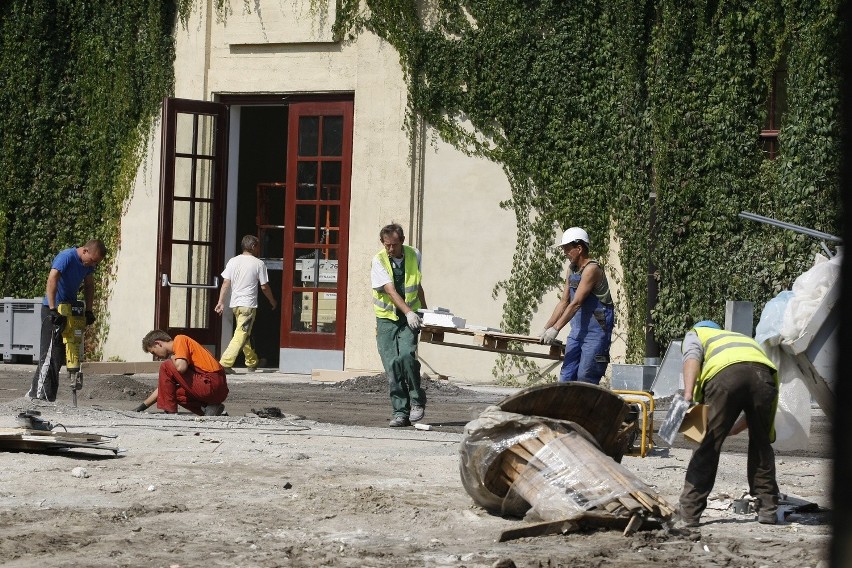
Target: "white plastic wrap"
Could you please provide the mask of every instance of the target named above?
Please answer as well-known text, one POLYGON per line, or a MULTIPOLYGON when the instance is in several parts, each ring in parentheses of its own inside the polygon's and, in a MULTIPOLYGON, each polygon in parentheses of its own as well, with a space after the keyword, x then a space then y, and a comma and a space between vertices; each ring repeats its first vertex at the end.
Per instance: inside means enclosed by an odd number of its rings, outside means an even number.
POLYGON ((814 266, 796 279, 792 288, 793 296, 787 304, 781 329, 781 335, 784 341, 794 341, 801 335, 823 298, 839 276, 842 257, 839 251, 830 261, 821 255, 816 255, 814 266))
POLYGON ((787 306, 790 300, 794 297, 794 293, 788 290, 780 293, 774 298, 769 301, 764 307, 755 330, 755 341, 764 347, 777 345, 782 341, 781 331, 787 306))
POLYGON ((513 493, 523 498, 531 506, 524 519, 530 521, 549 521, 562 519, 574 514, 601 506, 628 495, 633 491, 652 492, 650 488, 622 466, 598 450, 584 438, 575 432, 570 432, 549 443, 540 450, 511 487, 507 501, 513 500, 513 493))
POLYGON ((460 471, 463 485, 476 503, 493 512, 520 517, 525 515, 528 520, 558 520, 606 504, 635 491, 653 494, 653 490, 599 449, 594 441, 583 429, 571 422, 504 412, 496 407, 489 407, 478 419, 466 425, 464 438, 460 447, 460 471), (540 445, 542 440, 548 440, 517 472, 511 487, 502 495, 496 488, 494 470, 515 446, 530 441, 540 445))
MULTIPOLYGON (((757 326, 755 339, 762 347, 767 356, 778 368, 780 387, 778 406, 775 417, 776 440, 773 446, 778 450, 789 451, 803 449, 808 446, 810 433, 810 402, 811 396, 806 383, 801 376, 801 371, 792 355, 781 349, 782 330, 798 327, 798 324, 787 325, 787 316, 797 318, 790 307, 796 295, 793 291, 784 291, 768 302, 764 308, 757 326)), ((809 305, 798 302, 798 306, 807 309, 809 305)))
MULTIPOLYGON (((563 432, 568 430, 556 420, 505 412, 493 405, 481 413, 480 417, 465 426, 464 437, 460 446, 460 472, 463 486, 476 503, 490 511, 499 513, 503 512, 505 494, 493 493, 494 488, 486 485, 487 474, 504 451, 522 441, 537 437, 539 432, 547 426, 552 429, 563 432)), ((519 502, 512 514, 522 517, 530 505, 519 502)))

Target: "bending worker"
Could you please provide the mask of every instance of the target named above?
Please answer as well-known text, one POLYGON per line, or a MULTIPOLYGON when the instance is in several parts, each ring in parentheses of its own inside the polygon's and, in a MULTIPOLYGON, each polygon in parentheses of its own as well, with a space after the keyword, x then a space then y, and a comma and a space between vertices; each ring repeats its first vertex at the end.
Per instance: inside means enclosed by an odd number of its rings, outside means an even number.
POLYGON ((135 410, 143 411, 156 400, 157 406, 166 413, 176 413, 178 404, 197 415, 208 416, 224 415, 224 401, 229 393, 224 369, 210 352, 195 340, 185 335, 177 335, 173 338, 162 330, 152 330, 142 340, 143 350, 161 360, 157 389, 135 410))
POLYGON ((559 379, 560 382, 577 381, 598 384, 607 368, 614 322, 614 306, 607 278, 598 261, 589 258, 590 241, 586 231, 577 226, 565 230, 559 246, 569 261, 565 289, 540 338, 542 345, 551 343, 563 327, 570 322, 570 331, 566 342, 564 359, 559 379))
POLYGON ((373 302, 377 325, 377 346, 388 380, 393 416, 389 423, 389 427, 404 427, 424 418, 426 398, 420 382, 420 365, 416 355, 421 319, 415 311, 426 307, 425 294, 421 285, 420 254, 417 249, 404 245, 404 235, 402 227, 396 223, 382 227, 379 237, 383 247, 372 259, 371 278, 373 302))
POLYGON ((711 321, 700 321, 685 336, 682 344, 683 362, 684 400, 707 403, 708 409, 708 422, 705 437, 693 454, 688 466, 683 490, 680 499, 680 523, 687 527, 697 527, 714 484, 723 443, 728 435, 738 433, 735 424, 740 413, 744 412, 749 434, 747 475, 750 493, 758 502, 758 522, 765 524, 776 524, 779 495, 772 443, 775 439, 774 422, 779 390, 777 369, 754 340, 742 334, 721 330, 719 325, 711 321))

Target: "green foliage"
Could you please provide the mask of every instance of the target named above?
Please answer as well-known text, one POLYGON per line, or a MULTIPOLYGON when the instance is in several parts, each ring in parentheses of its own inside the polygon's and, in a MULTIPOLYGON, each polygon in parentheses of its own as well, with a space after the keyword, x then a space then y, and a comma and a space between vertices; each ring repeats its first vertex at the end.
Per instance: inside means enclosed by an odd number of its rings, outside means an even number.
MULTIPOLYGON (((807 238, 737 218, 743 209, 828 232, 838 233, 838 7, 836 2, 777 0, 615 0, 611 2, 540 0, 436 0, 428 5, 401 0, 338 0, 335 32, 339 38, 369 30, 391 43, 399 52, 408 88, 409 128, 421 117, 457 148, 502 163, 512 187, 512 198, 503 205, 515 211, 519 235, 510 275, 494 289, 507 295, 502 326, 507 332, 524 333, 545 292, 561 284, 563 257, 550 246, 557 232, 574 224, 587 228, 593 240, 592 256, 606 258, 610 228, 618 241, 622 266, 629 360, 638 361, 643 356, 648 266, 652 261, 658 268, 660 292, 653 318, 658 341, 664 345, 697 319, 722 318, 725 299, 752 300, 758 308, 806 268, 818 246, 807 238), (786 87, 791 110, 784 118, 779 159, 767 161, 758 137, 765 122, 772 73, 786 63, 790 78, 786 87), (649 194, 657 195, 656 226, 650 232, 649 194)), ((536 367, 523 359, 503 358, 494 371, 504 381, 524 372, 537 381, 536 367)))
MULTIPOLYGON (((506 294, 502 326, 507 332, 524 333, 544 294, 561 284, 564 259, 551 245, 559 231, 574 224, 586 228, 592 237, 592 256, 607 258, 610 232, 619 244, 625 294, 618 312, 627 316, 629 361, 642 359, 648 264, 657 265, 661 293, 653 317, 658 341, 664 345, 696 319, 722 319, 725 299, 753 300, 758 308, 808 267, 818 246, 806 237, 737 218, 743 209, 838 235, 839 231, 839 139, 838 0, 613 0, 609 2, 549 0, 337 0, 334 33, 340 40, 370 30, 398 49, 408 88, 408 129, 425 120, 458 149, 502 163, 513 192, 504 206, 513 210, 519 230, 511 273, 493 292, 506 294), (758 138, 765 121, 772 73, 786 66, 789 112, 783 117, 778 159, 767 161, 758 138), (656 194, 656 226, 650 231, 650 193, 656 194)), ((117 250, 120 218, 161 98, 173 91, 174 20, 186 21, 199 0, 117 0, 107 6, 82 0, 8 0, 0 4, 0 164, 0 294, 25 297, 41 295, 50 261, 58 250, 97 236, 117 250)), ((503 358, 494 370, 504 381, 523 373, 540 380, 537 368, 524 359, 503 358)), ((230 13, 230 0, 211 0, 220 21, 230 13)), ((111 275, 108 258, 99 287, 104 290, 111 275)), ((312 10, 324 7, 322 0, 311 0, 312 10)))
MULTIPOLYGON (((0 119, 0 227, 0 295, 28 298, 43 295, 49 266, 57 251, 100 237, 113 254, 119 247, 119 225, 153 120, 158 114, 160 100, 173 90, 174 39, 173 34, 175 5, 157 0, 118 0, 107 5, 79 0, 11 0, 0 4, 0 106, 5 110, 0 119)), ((101 308, 111 277, 111 254, 97 273, 101 308)), ((97 342, 87 348, 97 352, 97 342)))

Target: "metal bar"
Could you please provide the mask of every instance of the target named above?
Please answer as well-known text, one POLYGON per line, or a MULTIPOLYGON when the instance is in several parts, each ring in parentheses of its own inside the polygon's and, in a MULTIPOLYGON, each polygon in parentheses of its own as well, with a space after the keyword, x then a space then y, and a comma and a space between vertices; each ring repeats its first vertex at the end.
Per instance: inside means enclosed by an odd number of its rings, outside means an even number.
POLYGON ((800 226, 766 217, 748 212, 744 211, 739 214, 739 217, 755 221, 764 223, 785 229, 792 230, 815 238, 842 243, 842 238, 826 233, 800 226))
POLYGON ((186 288, 209 289, 218 289, 219 285, 219 281, 218 277, 214 277, 214 281, 212 285, 194 284, 174 283, 170 282, 167 274, 161 274, 161 286, 165 287, 186 288))

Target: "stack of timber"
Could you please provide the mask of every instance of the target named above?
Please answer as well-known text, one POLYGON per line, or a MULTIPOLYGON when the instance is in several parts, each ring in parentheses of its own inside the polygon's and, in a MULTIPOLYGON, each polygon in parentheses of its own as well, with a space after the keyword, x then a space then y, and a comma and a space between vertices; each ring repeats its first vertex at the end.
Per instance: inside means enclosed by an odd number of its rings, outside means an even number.
POLYGON ((0 430, 0 451, 46 452, 65 451, 75 449, 85 449, 107 451, 117 455, 121 449, 111 445, 111 438, 102 435, 87 433, 80 433, 24 428, 9 428, 0 430))
POLYGON ((608 391, 589 385, 549 385, 524 391, 483 412, 479 419, 467 425, 462 443, 460 466, 463 485, 478 504, 495 513, 545 522, 529 527, 530 533, 517 529, 501 540, 591 526, 623 529, 626 535, 640 528, 654 528, 672 519, 673 507, 651 488, 618 462, 622 455, 621 436, 625 428, 622 422, 629 410, 621 399, 608 391), (542 412, 551 416, 517 413, 519 408, 542 412), (591 398, 599 401, 597 407, 588 405, 591 398), (577 397, 568 396, 573 391, 577 397))

